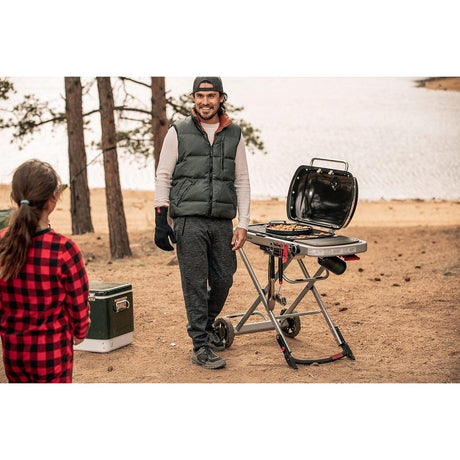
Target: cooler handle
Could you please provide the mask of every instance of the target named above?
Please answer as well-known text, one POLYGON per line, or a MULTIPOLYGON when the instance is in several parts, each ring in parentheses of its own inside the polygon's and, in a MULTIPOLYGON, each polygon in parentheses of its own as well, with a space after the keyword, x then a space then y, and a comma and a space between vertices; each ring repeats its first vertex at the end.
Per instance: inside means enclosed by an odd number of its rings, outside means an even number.
POLYGON ((340 160, 329 159, 323 158, 315 157, 311 159, 310 166, 313 166, 314 161, 317 160, 329 162, 340 163, 344 165, 345 167, 345 171, 348 171, 348 162, 340 160))
POLYGON ((113 307, 113 310, 117 313, 118 313, 127 309, 130 307, 130 302, 126 298, 123 298, 115 300, 113 307))

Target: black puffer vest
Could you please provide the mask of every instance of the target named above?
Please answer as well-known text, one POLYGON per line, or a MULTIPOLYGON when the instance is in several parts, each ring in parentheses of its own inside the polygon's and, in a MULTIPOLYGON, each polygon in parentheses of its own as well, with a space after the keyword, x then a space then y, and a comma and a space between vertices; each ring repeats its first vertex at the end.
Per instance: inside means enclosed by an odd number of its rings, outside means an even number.
POLYGON ((236 215, 237 207, 237 198, 234 184, 235 180, 235 159, 237 147, 241 136, 241 129, 230 121, 226 115, 221 116, 221 124, 216 132, 214 141, 211 146, 206 134, 201 128, 194 114, 173 124, 178 136, 178 160, 173 173, 169 207, 171 218, 192 215, 233 219, 236 215))

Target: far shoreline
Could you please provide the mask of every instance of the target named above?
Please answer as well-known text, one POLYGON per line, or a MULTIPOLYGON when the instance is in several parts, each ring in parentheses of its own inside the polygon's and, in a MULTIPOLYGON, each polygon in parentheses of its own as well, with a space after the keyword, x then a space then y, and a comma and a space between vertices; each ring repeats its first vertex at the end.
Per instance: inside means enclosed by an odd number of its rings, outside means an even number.
POLYGON ((431 77, 427 78, 421 79, 415 81, 418 87, 429 89, 447 91, 460 91, 460 77, 431 77))

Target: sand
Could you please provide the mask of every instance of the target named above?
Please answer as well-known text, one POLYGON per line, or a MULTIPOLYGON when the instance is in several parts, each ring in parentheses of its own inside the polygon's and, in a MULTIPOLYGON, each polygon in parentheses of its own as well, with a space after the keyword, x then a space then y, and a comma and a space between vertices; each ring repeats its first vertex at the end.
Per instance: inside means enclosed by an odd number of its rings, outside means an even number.
MULTIPOLYGON (((350 262, 344 275, 333 275, 316 285, 332 320, 340 330, 355 356, 355 361, 346 358, 327 364, 289 368, 276 341, 274 331, 237 335, 231 347, 220 353, 227 363, 226 369, 211 371, 190 363, 191 343, 185 329, 186 320, 178 267, 173 254, 161 251, 154 244, 153 192, 124 191, 124 203, 133 258, 111 260, 110 255, 104 190, 91 190, 91 202, 94 234, 71 236, 81 248, 90 280, 132 283, 133 288, 134 340, 130 345, 109 353, 75 352, 73 381, 77 383, 141 383, 193 383, 197 382, 240 383, 327 383, 460 382, 459 312, 458 305, 460 290, 460 203, 444 201, 396 201, 360 202, 351 224, 337 233, 360 238, 368 242, 368 250, 356 261, 350 262)), ((300 334, 288 341, 294 356, 301 359, 315 359, 341 352, 321 315, 302 316, 300 334)), ((257 295, 251 280, 239 257, 238 268, 223 315, 244 313, 257 295)), ((251 218, 253 223, 286 218, 284 201, 276 200, 252 202, 251 218)), ((70 236, 70 198, 67 190, 51 217, 52 228, 70 236)), ((244 249, 260 281, 264 284, 267 276, 267 257, 255 244, 247 243, 244 249)), ((300 286, 283 283, 283 292, 290 303, 297 294, 300 286)), ((317 306, 309 292, 296 311, 306 311, 317 306)), ((8 186, 0 186, 0 208, 9 207, 8 186)), ((307 257, 303 260, 312 273, 318 266, 315 258, 307 257)), ((2 364, 0 366, 0 382, 6 382, 2 364)))

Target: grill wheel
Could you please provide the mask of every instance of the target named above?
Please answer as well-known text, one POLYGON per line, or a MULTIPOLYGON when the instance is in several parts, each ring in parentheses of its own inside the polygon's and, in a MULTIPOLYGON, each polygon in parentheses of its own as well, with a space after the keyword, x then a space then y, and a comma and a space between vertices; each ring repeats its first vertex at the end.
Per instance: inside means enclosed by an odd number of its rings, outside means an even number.
MULTIPOLYGON (((283 332, 287 337, 292 338, 296 337, 299 333, 301 329, 301 323, 300 318, 301 317, 298 316, 294 317, 290 317, 283 320, 282 320, 281 324, 281 328, 283 332)), ((286 309, 282 309, 281 311, 281 315, 283 315, 286 311, 286 309)))
POLYGON ((226 348, 229 348, 232 344, 235 336, 234 329, 233 325, 229 319, 225 318, 217 318, 214 323, 214 327, 216 332, 224 343, 226 348))

